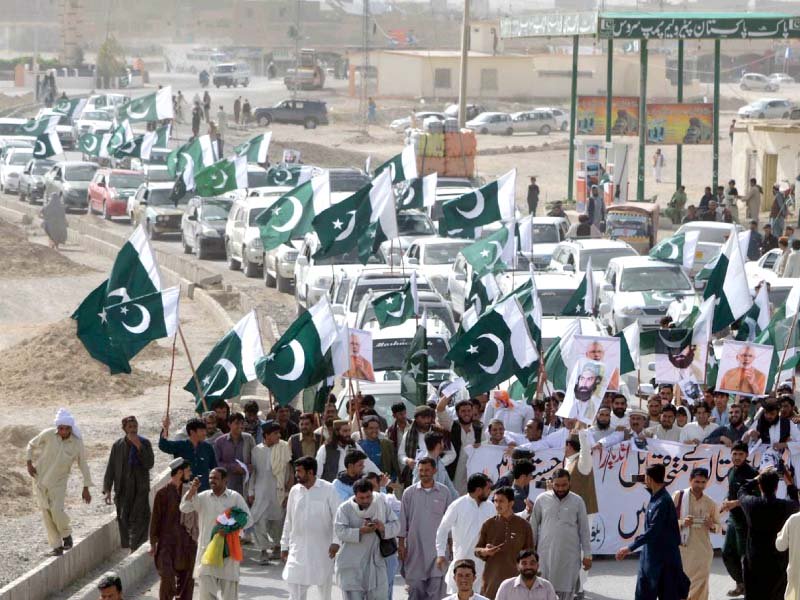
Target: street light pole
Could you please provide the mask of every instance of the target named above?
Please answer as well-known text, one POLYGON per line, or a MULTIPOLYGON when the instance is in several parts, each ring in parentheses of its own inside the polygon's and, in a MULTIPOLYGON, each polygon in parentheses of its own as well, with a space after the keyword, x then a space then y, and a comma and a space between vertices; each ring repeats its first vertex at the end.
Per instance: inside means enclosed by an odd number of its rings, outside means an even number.
POLYGON ((470 0, 464 0, 463 18, 461 44, 460 73, 458 111, 458 122, 459 128, 465 127, 466 117, 467 89, 467 68, 470 33, 470 0))

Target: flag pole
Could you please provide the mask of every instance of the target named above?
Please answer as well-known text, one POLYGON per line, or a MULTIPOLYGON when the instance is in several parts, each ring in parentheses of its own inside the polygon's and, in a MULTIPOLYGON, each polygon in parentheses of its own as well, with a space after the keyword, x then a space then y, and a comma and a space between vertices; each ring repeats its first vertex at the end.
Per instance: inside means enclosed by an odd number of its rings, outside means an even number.
POLYGON ((171 361, 171 364, 168 385, 167 395, 167 399, 166 416, 169 417, 170 412, 171 392, 171 388, 173 377, 174 370, 176 349, 177 337, 177 330, 173 338, 171 361))
POLYGON ((791 341, 798 319, 798 314, 800 314, 800 309, 795 311, 795 312, 782 354, 778 370, 776 373, 774 385, 774 391, 776 391, 780 382, 780 375, 782 371, 789 345, 791 341))
POLYGON ((187 345, 180 324, 177 329, 177 333, 178 333, 187 356, 188 362, 190 367, 197 391, 202 403, 205 413, 209 410, 207 402, 200 382, 198 377, 187 345))

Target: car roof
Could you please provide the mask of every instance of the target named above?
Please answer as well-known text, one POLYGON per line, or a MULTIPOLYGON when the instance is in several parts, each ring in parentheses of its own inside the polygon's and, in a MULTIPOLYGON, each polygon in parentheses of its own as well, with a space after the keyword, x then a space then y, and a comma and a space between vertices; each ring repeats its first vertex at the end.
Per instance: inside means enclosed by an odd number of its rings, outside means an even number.
POLYGON ((9 155, 19 153, 28 153, 33 154, 33 146, 13 146, 8 148, 7 154, 9 155))
POLYGON ((154 182, 148 181, 141 184, 150 189, 172 189, 174 186, 174 184, 170 182, 154 182))
POLYGON ((29 120, 24 118, 8 117, 0 117, 0 124, 23 124, 29 120))
POLYGON ((282 194, 271 196, 249 196, 239 201, 245 209, 250 210, 257 208, 266 208, 273 205, 275 202, 282 194))
POLYGON ((437 245, 443 245, 453 243, 464 243, 466 244, 474 242, 474 240, 463 238, 457 238, 433 236, 429 236, 427 237, 422 237, 414 241, 413 243, 420 246, 437 245))
POLYGON ((74 161, 69 160, 65 161, 59 161, 57 164, 62 167, 87 166, 98 167, 97 163, 92 162, 88 161, 74 161))
POLYGON ((732 231, 736 230, 736 225, 732 223, 726 223, 710 221, 692 221, 681 226, 681 229, 686 230, 712 229, 727 230, 732 231))
POLYGON ((110 174, 122 174, 143 175, 143 171, 136 170, 130 169, 108 168, 101 168, 100 170, 108 172, 110 174))
POLYGON ((620 240, 601 239, 575 239, 562 242, 558 245, 567 245, 576 247, 581 250, 602 249, 615 249, 620 248, 627 249, 632 247, 628 243, 620 240))
POLYGON ((558 217, 542 216, 540 217, 530 217, 532 224, 557 224, 568 221, 563 217, 558 217))
POLYGON ((485 116, 505 115, 509 115, 510 114, 506 112, 494 111, 485 111, 476 116, 476 120, 478 117, 485 116))
MULTIPOLYGON (((365 330, 371 331, 373 340, 380 339, 412 339, 416 333, 417 325, 415 319, 410 319, 398 325, 390 326, 381 328, 377 320, 372 320, 364 324, 365 330)), ((449 340, 451 336, 449 332, 443 324, 439 326, 440 320, 429 318, 426 327, 427 334, 428 338, 434 337, 449 340)))
POLYGON ((612 258, 609 262, 609 264, 617 264, 624 268, 642 267, 655 268, 672 268, 679 267, 679 265, 652 259, 646 256, 628 256, 624 257, 618 257, 612 258))
POLYGON ((534 279, 537 290, 558 289, 576 289, 580 284, 583 278, 570 273, 562 273, 534 272, 534 279))

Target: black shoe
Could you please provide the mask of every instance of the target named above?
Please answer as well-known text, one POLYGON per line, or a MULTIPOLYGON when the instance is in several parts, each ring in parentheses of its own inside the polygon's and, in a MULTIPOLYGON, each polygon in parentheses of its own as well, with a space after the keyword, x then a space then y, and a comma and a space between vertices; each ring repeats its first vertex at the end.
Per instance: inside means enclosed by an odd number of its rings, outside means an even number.
POLYGON ((71 535, 64 538, 63 539, 63 549, 66 550, 73 548, 73 540, 71 535))
POLYGON ((64 547, 59 547, 52 550, 52 551, 47 554, 47 556, 54 557, 62 556, 64 551, 64 547))

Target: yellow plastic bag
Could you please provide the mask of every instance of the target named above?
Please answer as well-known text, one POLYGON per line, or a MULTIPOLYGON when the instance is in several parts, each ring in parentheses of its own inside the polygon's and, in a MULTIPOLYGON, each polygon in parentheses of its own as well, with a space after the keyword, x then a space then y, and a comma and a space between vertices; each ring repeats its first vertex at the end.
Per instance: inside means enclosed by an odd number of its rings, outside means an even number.
POLYGON ((209 543, 201 559, 201 564, 216 567, 223 567, 225 538, 224 535, 216 534, 209 543))

